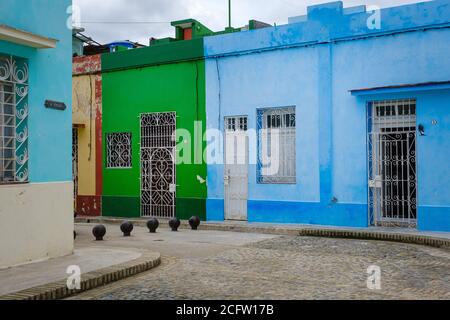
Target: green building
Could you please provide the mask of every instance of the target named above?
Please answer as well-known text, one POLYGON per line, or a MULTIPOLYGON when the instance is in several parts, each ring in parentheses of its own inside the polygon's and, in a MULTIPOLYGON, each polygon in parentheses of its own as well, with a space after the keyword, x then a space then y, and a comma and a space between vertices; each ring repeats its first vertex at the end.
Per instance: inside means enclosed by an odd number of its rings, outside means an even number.
MULTIPOLYGON (((203 37, 216 34, 194 19, 172 22, 176 34, 176 38, 150 39, 150 47, 127 50, 115 50, 115 52, 102 55, 103 99, 102 129, 103 135, 103 182, 102 215, 112 217, 150 217, 169 218, 175 216, 181 219, 188 219, 194 215, 206 220, 206 199, 207 195, 206 178, 207 168, 203 158, 203 152, 206 146, 203 136, 206 129, 205 96, 205 67, 203 37)), ((228 28, 222 33, 241 31, 245 28, 228 28)), ((262 27, 251 20, 247 29, 262 27)))
POLYGON ((139 217, 144 216, 169 217, 176 216, 181 219, 187 219, 194 214, 205 220, 206 183, 206 165, 203 161, 202 153, 205 146, 202 135, 205 130, 205 70, 202 36, 211 31, 202 26, 194 20, 174 24, 178 38, 152 40, 149 47, 123 51, 103 55, 102 60, 103 84, 103 137, 104 145, 102 214, 106 216, 127 217, 139 217), (177 137, 173 134, 175 128, 189 131, 192 139, 177 137), (187 140, 181 145, 177 138, 187 140), (180 163, 179 158, 186 160, 189 156, 190 160, 180 163))

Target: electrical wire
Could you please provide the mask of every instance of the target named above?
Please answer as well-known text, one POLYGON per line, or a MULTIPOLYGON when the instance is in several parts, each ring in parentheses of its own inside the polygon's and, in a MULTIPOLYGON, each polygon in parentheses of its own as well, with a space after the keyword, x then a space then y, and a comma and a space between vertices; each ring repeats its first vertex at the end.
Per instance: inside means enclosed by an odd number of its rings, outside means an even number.
POLYGON ((169 24, 172 22, 164 21, 82 21, 79 23, 84 24, 169 24))

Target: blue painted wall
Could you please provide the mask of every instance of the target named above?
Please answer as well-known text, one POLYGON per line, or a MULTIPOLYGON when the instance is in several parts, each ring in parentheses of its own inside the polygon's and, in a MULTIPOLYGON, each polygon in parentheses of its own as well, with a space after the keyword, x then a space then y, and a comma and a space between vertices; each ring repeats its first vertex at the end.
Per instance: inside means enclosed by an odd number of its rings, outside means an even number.
POLYGON ((0 0, 0 23, 12 27, 50 38, 57 39, 58 43, 55 49, 35 49, 2 41, 0 41, 0 53, 13 55, 28 59, 29 67, 29 94, 28 101, 30 114, 28 119, 29 139, 29 162, 30 182, 36 183, 41 182, 72 181, 71 147, 72 143, 72 114, 71 107, 72 101, 71 78, 72 68, 71 64, 72 46, 71 30, 66 27, 66 22, 69 16, 66 12, 72 1, 68 0, 41 0, 37 1, 21 0, 0 0), (58 111, 44 108, 44 103, 46 99, 64 102, 67 106, 66 111, 58 111))
MULTIPOLYGON (((363 7, 343 10, 341 2, 309 7, 307 17, 290 19, 301 23, 205 38, 207 93, 207 127, 223 129, 223 117, 234 115, 248 115, 250 129, 256 127, 256 108, 296 105, 297 185, 269 185, 256 183, 256 168, 249 165, 248 221, 286 222, 354 226, 368 226, 367 201, 366 102, 370 99, 391 99, 396 93, 361 98, 350 95, 349 90, 372 87, 450 80, 450 1, 442 0, 381 10, 381 29, 369 30, 367 20, 373 12, 364 12, 363 7)), ((450 114, 450 102, 447 90, 419 91, 403 93, 405 97, 417 98, 417 123, 431 124, 432 120, 438 120, 438 125, 432 127, 429 136, 418 138, 418 164, 419 198, 418 227, 422 230, 437 230, 450 231, 450 175, 448 163, 450 159, 450 128, 447 124, 450 114), (440 155, 436 157, 432 150, 439 150, 440 155)), ((208 165, 208 220, 223 220, 223 165, 208 165)))

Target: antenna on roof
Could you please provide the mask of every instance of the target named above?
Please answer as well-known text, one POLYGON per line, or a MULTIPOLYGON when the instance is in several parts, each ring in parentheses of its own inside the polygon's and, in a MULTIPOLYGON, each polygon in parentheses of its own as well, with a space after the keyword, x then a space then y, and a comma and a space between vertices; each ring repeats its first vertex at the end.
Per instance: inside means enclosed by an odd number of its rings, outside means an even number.
POLYGON ((231 14, 231 0, 228 0, 229 13, 228 16, 229 24, 229 28, 233 28, 232 27, 231 19, 232 21, 231 14))

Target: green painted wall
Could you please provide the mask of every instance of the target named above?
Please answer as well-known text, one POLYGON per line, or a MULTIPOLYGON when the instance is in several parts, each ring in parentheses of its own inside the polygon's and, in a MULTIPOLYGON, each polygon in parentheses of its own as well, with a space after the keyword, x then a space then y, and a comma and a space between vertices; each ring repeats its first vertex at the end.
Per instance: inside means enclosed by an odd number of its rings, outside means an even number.
POLYGON ((203 43, 203 39, 201 38, 185 41, 177 41, 164 44, 130 50, 102 55, 102 73, 106 72, 124 70, 132 68, 141 68, 147 66, 175 63, 186 61, 202 60, 204 56, 203 43))
MULTIPOLYGON (((188 129, 194 139, 194 121, 202 121, 202 132, 206 131, 205 108, 205 64, 203 59, 195 59, 198 48, 184 51, 186 59, 178 52, 183 62, 172 63, 173 53, 166 62, 152 51, 156 48, 151 47, 104 55, 101 62, 104 66, 103 75, 103 135, 104 141, 106 134, 116 132, 132 132, 132 169, 107 169, 105 165, 106 146, 103 150, 103 179, 104 177, 102 211, 104 216, 127 217, 140 217, 140 163, 139 146, 140 138, 139 117, 140 113, 161 112, 177 112, 177 129, 188 129), (147 54, 138 50, 147 50, 147 54), (139 61, 132 59, 137 57, 139 61), (140 65, 144 67, 135 68, 140 65)), ((199 215, 203 221, 206 217, 205 201, 207 191, 205 184, 201 184, 197 179, 197 174, 206 180, 206 165, 200 157, 201 164, 179 164, 176 168, 176 181, 177 185, 176 196, 176 215, 181 219, 187 219, 193 215, 199 215)), ((205 144, 200 137, 199 147, 195 150, 194 141, 191 146, 191 154, 202 154, 205 144)), ((185 41, 185 45, 192 46, 193 42, 185 41)), ((196 43, 203 48, 202 42, 196 43)), ((168 47, 162 51, 170 51, 168 47)), ((157 52, 162 50, 157 46, 157 52)))

